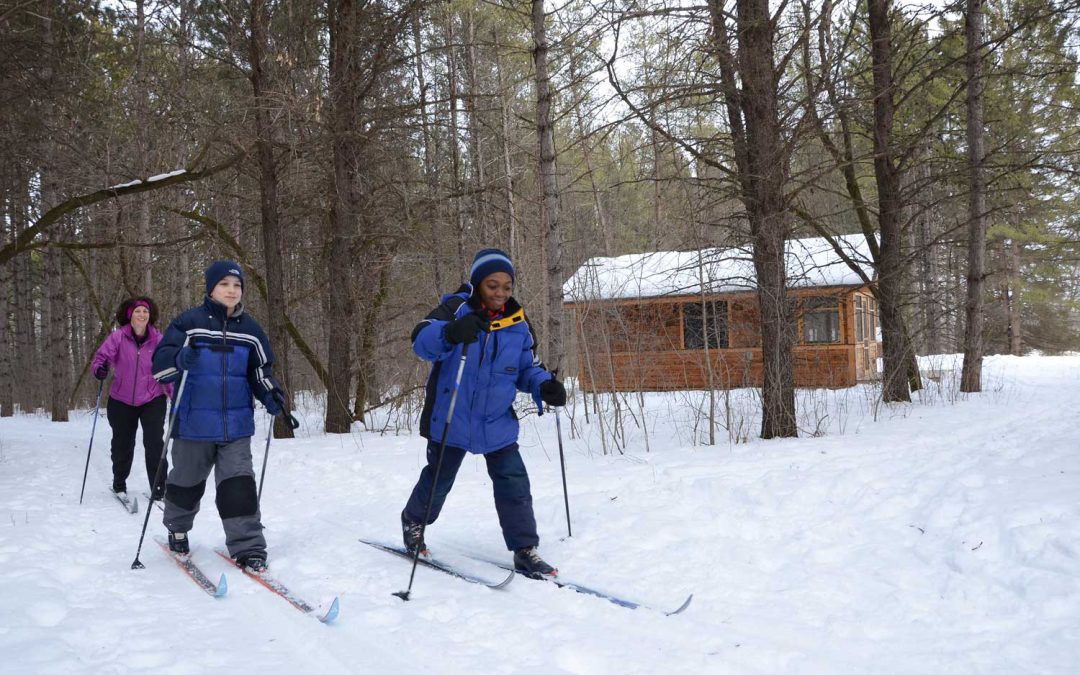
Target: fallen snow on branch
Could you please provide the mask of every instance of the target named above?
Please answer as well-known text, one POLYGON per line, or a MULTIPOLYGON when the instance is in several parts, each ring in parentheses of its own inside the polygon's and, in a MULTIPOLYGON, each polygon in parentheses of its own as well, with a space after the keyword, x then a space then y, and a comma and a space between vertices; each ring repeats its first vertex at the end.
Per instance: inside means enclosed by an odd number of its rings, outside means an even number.
MULTIPOLYGON (((168 173, 156 175, 149 178, 144 182, 151 183, 162 180, 175 176, 187 173, 187 169, 179 169, 168 173)), ((109 189, 113 190, 122 188, 131 187, 143 183, 144 181, 140 179, 112 186, 109 189)))

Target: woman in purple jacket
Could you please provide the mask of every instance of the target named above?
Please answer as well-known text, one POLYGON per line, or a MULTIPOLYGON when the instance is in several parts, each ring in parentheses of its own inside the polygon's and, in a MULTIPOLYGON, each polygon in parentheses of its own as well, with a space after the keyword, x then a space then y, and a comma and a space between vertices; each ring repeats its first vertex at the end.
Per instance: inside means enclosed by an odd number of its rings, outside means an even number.
POLYGON ((112 490, 118 494, 126 493, 126 481, 132 466, 137 429, 141 422, 148 484, 158 500, 163 495, 167 464, 162 469, 158 485, 152 485, 162 459, 164 421, 171 385, 161 385, 152 376, 152 356, 163 335, 154 327, 158 314, 156 304, 148 297, 136 297, 124 301, 119 307, 115 317, 119 327, 109 335, 97 351, 91 364, 91 370, 97 380, 105 380, 111 366, 114 375, 107 406, 107 417, 113 432, 111 450, 113 473, 112 490))

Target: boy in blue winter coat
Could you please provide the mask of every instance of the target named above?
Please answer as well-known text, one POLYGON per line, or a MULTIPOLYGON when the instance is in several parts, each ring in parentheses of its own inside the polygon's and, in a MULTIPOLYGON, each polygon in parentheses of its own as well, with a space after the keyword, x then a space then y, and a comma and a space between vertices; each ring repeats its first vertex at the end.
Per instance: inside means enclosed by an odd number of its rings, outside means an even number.
POLYGON ((510 258, 499 249, 483 249, 476 254, 470 273, 470 282, 448 296, 411 332, 414 352, 432 364, 420 426, 421 435, 428 439, 427 462, 401 515, 404 544, 409 553, 427 554, 423 530, 437 519, 466 453, 483 454, 492 480, 496 509, 507 548, 514 552, 514 567, 538 578, 557 575, 557 570, 541 559, 536 550, 539 543, 528 476, 517 443, 519 425, 512 406, 518 390, 532 394, 542 415, 542 403, 557 406, 566 405, 566 390, 535 356, 535 337, 519 303, 512 296, 515 274, 510 258), (464 354, 465 364, 450 424, 446 424, 458 366, 464 354), (441 448, 445 440, 437 482, 432 493, 441 448))
POLYGON ((167 477, 163 521, 169 532, 169 546, 175 553, 189 553, 188 531, 192 528, 210 471, 214 469, 216 485, 216 503, 225 533, 228 551, 238 565, 259 572, 266 569, 266 544, 259 510, 250 443, 254 430, 253 394, 273 416, 284 413, 284 394, 271 377, 274 358, 265 334, 256 320, 244 312, 242 303, 244 276, 238 263, 231 261, 216 261, 205 270, 206 294, 202 305, 187 310, 171 322, 153 356, 154 378, 163 383, 186 379, 175 403, 172 450, 174 463, 167 477))

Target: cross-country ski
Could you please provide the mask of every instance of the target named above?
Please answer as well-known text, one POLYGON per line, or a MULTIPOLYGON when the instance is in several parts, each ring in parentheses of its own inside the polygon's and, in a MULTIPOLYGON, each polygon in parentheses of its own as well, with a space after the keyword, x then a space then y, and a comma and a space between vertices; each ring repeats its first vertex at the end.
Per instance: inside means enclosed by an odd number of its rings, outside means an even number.
MULTIPOLYGON (((317 605, 310 604, 288 588, 268 570, 259 572, 245 566, 239 566, 240 570, 248 577, 252 579, 260 586, 283 598, 295 608, 302 612, 313 616, 323 623, 329 623, 335 620, 339 613, 340 606, 338 597, 333 597, 331 601, 317 605)), ((227 562, 233 563, 234 561, 227 552, 216 548, 216 553, 227 562)))

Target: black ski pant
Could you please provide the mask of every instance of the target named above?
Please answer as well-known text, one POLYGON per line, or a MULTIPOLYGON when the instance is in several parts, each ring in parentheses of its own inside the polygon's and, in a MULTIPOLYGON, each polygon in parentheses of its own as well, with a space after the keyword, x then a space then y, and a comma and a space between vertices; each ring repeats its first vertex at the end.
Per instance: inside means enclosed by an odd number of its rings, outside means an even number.
MULTIPOLYGON (((496 509, 507 550, 538 546, 539 541, 533 508, 529 478, 516 442, 504 448, 484 455, 492 484, 496 509)), ((423 469, 404 510, 407 519, 417 523, 422 522, 431 492, 440 444, 429 440, 427 451, 427 464, 423 469)), ((440 513, 466 453, 463 449, 447 446, 444 452, 428 525, 436 521, 440 513)))
MULTIPOLYGON (((112 430, 111 452, 113 475, 113 489, 122 488, 126 491, 126 482, 132 467, 138 426, 142 427, 145 464, 148 480, 147 484, 153 492, 153 482, 164 445, 163 432, 167 406, 167 397, 162 395, 141 406, 132 406, 109 397, 107 405, 107 417, 112 430)), ((161 480, 158 485, 163 486, 168 467, 167 463, 162 467, 161 480)))

